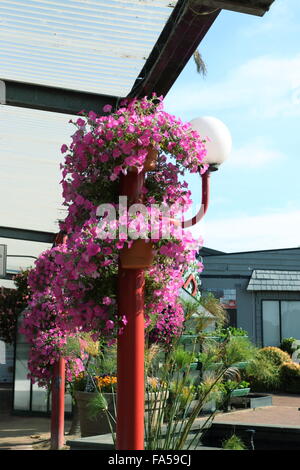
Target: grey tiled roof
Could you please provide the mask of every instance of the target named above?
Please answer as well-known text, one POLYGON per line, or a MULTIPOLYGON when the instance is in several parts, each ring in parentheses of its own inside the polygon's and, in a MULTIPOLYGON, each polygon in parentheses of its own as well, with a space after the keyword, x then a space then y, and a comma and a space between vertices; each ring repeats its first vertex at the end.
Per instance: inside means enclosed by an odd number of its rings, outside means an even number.
POLYGON ((253 272, 247 288, 247 290, 258 291, 300 291, 300 271, 292 271, 270 270, 253 270, 253 272))

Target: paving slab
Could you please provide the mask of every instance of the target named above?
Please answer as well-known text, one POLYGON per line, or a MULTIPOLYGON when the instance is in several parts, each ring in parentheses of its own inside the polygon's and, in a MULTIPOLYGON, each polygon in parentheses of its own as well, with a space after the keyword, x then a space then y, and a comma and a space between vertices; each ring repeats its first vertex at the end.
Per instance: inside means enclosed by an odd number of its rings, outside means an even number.
POLYGON ((270 425, 293 426, 300 426, 300 395, 293 395, 273 394, 272 397, 273 405, 252 409, 246 409, 225 413, 218 414, 213 423, 228 423, 255 424, 270 425))
MULTIPOLYGON (((8 408, 0 410, 0 450, 8 449, 21 450, 50 450, 50 439, 51 419, 47 417, 17 416, 10 414, 8 408)), ((253 409, 246 409, 225 413, 218 413, 214 421, 216 423, 233 423, 249 424, 274 425, 290 427, 300 427, 300 395, 272 394, 272 406, 253 409)), ((69 436, 68 431, 72 422, 66 419, 65 426, 65 442, 79 436, 69 436)), ((64 448, 68 449, 68 445, 64 448)))

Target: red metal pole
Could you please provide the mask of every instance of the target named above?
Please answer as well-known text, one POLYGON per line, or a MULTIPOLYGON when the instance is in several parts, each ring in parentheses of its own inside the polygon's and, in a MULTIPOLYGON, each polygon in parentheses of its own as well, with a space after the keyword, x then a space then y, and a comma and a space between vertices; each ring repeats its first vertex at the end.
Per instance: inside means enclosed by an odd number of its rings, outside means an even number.
MULTIPOLYGON (((144 450, 144 398, 145 394, 144 387, 144 269, 124 269, 119 265, 118 288, 118 304, 119 314, 126 316, 128 322, 118 339, 117 362, 117 375, 118 379, 117 396, 117 450, 144 450)), ((129 172, 127 176, 122 177, 121 181, 120 194, 128 197, 128 205, 137 202, 141 199, 141 190, 144 180, 144 173, 137 174, 129 172)))
MULTIPOLYGON (((53 371, 52 382, 52 387, 51 391, 52 395, 51 428, 51 450, 58 450, 63 447, 64 443, 64 416, 65 408, 64 410, 65 388, 65 360, 61 357, 54 365, 53 371)), ((56 236, 52 247, 62 244, 66 242, 67 236, 60 231, 56 236)))
POLYGON ((201 174, 202 182, 202 197, 201 206, 197 214, 191 219, 182 222, 182 228, 186 228, 191 227, 202 220, 207 211, 209 203, 210 183, 210 169, 208 169, 202 176, 201 174))
POLYGON ((120 268, 119 275, 119 293, 120 291, 119 304, 120 312, 126 315, 128 322, 123 333, 118 340, 118 346, 117 375, 118 379, 117 398, 117 450, 144 450, 144 399, 145 395, 144 386, 144 270, 140 269, 126 270, 120 268))
POLYGON ((54 365, 53 377, 52 384, 52 403, 51 426, 51 450, 58 450, 62 448, 64 444, 64 410, 65 388, 65 362, 64 358, 60 358, 54 365))

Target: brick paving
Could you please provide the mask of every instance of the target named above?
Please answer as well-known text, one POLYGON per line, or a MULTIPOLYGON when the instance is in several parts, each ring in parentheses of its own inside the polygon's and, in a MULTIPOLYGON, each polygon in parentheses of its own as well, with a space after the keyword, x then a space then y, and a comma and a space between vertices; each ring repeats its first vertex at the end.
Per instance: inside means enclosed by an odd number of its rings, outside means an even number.
POLYGON ((274 394, 276 395, 272 395, 272 406, 269 406, 252 409, 246 409, 234 411, 217 415, 214 421, 215 423, 252 424, 271 425, 296 426, 300 426, 300 395, 274 394))
MULTIPOLYGON (((50 426, 51 422, 50 418, 46 417, 14 416, 10 415, 8 411, 2 409, 0 412, 0 450, 28 450, 41 449, 48 450, 50 447, 50 426)), ((289 395, 278 394, 272 395, 273 401, 273 405, 254 409, 245 409, 224 413, 217 414, 214 422, 223 423, 260 424, 271 425, 300 426, 300 395, 289 395)), ((65 424, 66 433, 64 438, 67 440, 73 437, 67 435, 71 422, 67 420, 65 424)))

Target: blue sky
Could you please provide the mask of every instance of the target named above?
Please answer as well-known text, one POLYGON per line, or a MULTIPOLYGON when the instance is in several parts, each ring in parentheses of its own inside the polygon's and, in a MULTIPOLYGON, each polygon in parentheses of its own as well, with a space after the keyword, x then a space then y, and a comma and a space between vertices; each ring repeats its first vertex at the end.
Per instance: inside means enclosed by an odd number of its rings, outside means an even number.
MULTIPOLYGON (((165 110, 187 121, 202 115, 211 115, 220 119, 229 127, 233 140, 232 155, 211 178, 211 198, 209 210, 203 221, 195 227, 194 233, 203 237, 205 246, 230 252, 292 247, 299 246, 300 219, 299 160, 300 138, 299 122, 300 111, 300 0, 276 0, 269 11, 263 18, 231 12, 222 11, 199 47, 209 72, 205 78, 197 74, 194 60, 190 61, 165 99, 165 110)), ((57 219, 63 217, 59 165, 61 159, 60 146, 69 142, 74 128, 68 123, 69 116, 32 110, 0 106, 1 130, 0 138, 1 182, 0 188, 1 210, 1 225, 52 231, 57 229, 57 219)), ((36 255, 48 247, 42 244, 1 239, 0 243, 8 243, 8 254, 36 255)), ((195 204, 199 204, 201 188, 199 178, 189 178, 195 204)), ((13 270, 28 263, 24 259, 10 258, 9 265, 13 270)))
MULTIPOLYGON (((196 233, 203 234, 205 246, 230 252, 300 246, 299 176, 300 168, 299 150, 300 146, 300 24, 298 20, 300 13, 300 2, 296 0, 276 0, 269 11, 263 18, 231 12, 222 11, 200 46, 200 51, 207 66, 207 76, 203 78, 197 74, 193 60, 190 61, 165 99, 166 110, 186 120, 199 116, 211 115, 220 119, 229 127, 233 141, 231 158, 211 177, 211 200, 209 210, 204 220, 196 229, 196 233)), ((195 201, 200 202, 198 180, 190 179, 195 201)))

